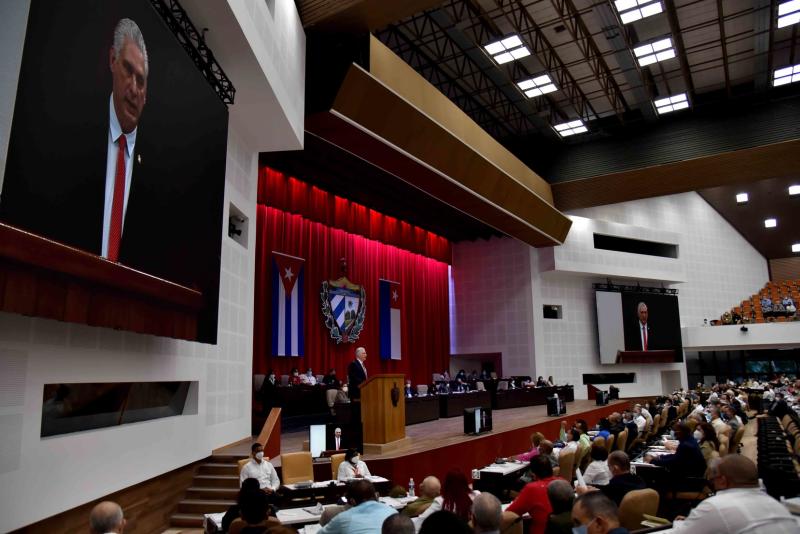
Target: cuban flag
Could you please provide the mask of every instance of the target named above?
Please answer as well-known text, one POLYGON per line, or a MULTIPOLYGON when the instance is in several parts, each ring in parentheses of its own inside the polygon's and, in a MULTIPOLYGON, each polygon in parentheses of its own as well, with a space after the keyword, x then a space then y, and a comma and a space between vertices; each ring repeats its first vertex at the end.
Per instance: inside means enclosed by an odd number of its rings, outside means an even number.
POLYGON ((304 356, 304 303, 303 299, 304 281, 304 259, 279 253, 273 251, 272 300, 272 354, 278 356, 304 356))
POLYGON ((379 280, 380 348, 380 358, 385 359, 400 360, 402 352, 401 335, 401 315, 402 303, 400 287, 399 283, 385 280, 379 280))

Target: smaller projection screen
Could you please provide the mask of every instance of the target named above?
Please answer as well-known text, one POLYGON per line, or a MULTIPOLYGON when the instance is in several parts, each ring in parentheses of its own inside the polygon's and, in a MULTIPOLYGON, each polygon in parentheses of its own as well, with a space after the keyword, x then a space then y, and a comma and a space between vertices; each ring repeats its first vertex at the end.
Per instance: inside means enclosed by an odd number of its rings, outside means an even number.
POLYGON ((665 356, 676 362, 682 361, 682 345, 680 329, 680 318, 677 294, 619 290, 621 291, 596 290, 596 302, 599 350, 602 364, 619 364, 621 353, 639 353, 641 357, 637 361, 641 363, 654 362, 663 362, 665 356))

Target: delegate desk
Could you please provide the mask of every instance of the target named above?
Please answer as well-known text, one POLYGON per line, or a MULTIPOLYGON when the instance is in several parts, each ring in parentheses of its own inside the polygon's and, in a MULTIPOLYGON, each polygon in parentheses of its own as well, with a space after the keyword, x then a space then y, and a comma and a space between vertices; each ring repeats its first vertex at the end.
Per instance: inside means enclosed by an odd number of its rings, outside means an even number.
POLYGON ((425 396, 417 396, 405 399, 406 426, 414 424, 438 419, 440 415, 440 407, 438 397, 434 395, 429 395, 425 396))
POLYGON ((491 406, 491 400, 489 392, 485 391, 471 391, 464 393, 455 393, 438 395, 439 407, 439 416, 442 418, 463 416, 463 410, 467 408, 480 407, 488 410, 491 406))
POLYGON ((547 398, 552 396, 557 393, 559 397, 565 402, 570 402, 574 401, 574 389, 572 385, 565 386, 543 387, 538 388, 534 387, 528 387, 509 390, 504 390, 498 389, 492 398, 492 408, 496 410, 529 406, 544 405, 547 403, 547 398))
MULTIPOLYGON (((310 503, 318 502, 321 503, 335 503, 338 499, 344 495, 347 489, 347 483, 331 480, 316 482, 310 485, 294 484, 283 485, 278 491, 280 508, 287 507, 298 502, 306 501, 310 503)), ((377 492, 382 495, 387 495, 391 487, 391 483, 388 479, 378 476, 365 477, 373 482, 377 492)))
POLYGON ((473 480, 473 488, 478 491, 489 492, 502 499, 504 494, 508 489, 512 489, 517 481, 525 472, 529 466, 529 462, 521 462, 517 460, 512 460, 501 464, 493 463, 479 470, 479 477, 473 480))

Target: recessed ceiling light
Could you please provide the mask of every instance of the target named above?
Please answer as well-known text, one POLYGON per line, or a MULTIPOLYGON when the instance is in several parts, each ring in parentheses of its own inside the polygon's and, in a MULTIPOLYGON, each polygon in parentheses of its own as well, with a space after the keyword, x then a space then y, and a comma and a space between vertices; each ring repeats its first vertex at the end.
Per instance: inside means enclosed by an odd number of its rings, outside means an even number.
POLYGON ((789 195, 796 195, 800 194, 800 185, 790 185, 788 189, 789 195))
POLYGON ((688 108, 689 104, 686 93, 679 94, 654 101, 654 104, 658 113, 663 114, 679 110, 688 108))
POLYGON ((800 243, 799 243, 792 244, 792 248, 791 246, 792 252, 800 252, 800 243))
POLYGON ((736 195, 736 199, 737 203, 744 203, 748 202, 749 198, 748 193, 740 193, 736 195))
POLYGON ((660 0, 616 0, 614 4, 620 16, 620 20, 626 24, 663 12, 663 7, 660 0))
POLYGON ((519 89, 523 91, 525 95, 531 98, 556 91, 557 89, 550 76, 546 74, 518 82, 517 83, 519 89))
POLYGON ((676 54, 671 37, 666 37, 643 45, 638 46, 632 50, 640 66, 644 66, 669 59, 674 58, 676 54))
POLYGON ((769 219, 765 219, 764 224, 766 228, 772 228, 776 227, 778 221, 774 218, 767 218, 769 219))
POLYGON ((795 24, 800 22, 800 0, 789 0, 779 4, 778 9, 778 28, 781 28, 795 24))
POLYGON ((800 81, 800 65, 793 65, 774 70, 773 81, 773 85, 775 87, 800 81))
POLYGON ((584 124, 582 120, 575 120, 567 123, 558 124, 554 126, 554 127, 561 137, 565 137, 581 133, 587 132, 588 128, 584 124))
POLYGON ((520 59, 530 55, 530 52, 518 35, 513 35, 484 46, 485 51, 499 64, 507 63, 516 59, 520 59))

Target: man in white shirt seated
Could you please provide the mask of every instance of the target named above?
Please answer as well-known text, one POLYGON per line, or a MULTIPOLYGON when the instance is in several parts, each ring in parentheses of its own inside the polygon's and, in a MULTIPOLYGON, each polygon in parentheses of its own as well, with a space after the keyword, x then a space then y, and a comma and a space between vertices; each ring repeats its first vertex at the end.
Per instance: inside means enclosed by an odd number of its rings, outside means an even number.
POLYGON ((710 479, 716 492, 715 495, 704 500, 684 520, 679 516, 673 524, 672 532, 687 533, 737 533, 758 534, 797 534, 800 530, 798 522, 782 504, 765 493, 759 488, 757 467, 749 458, 738 454, 730 454, 712 463, 710 479))
POLYGON ((644 407, 640 404, 636 404, 635 409, 639 411, 646 420, 647 426, 645 428, 650 429, 653 423, 653 418, 651 414, 648 409, 644 407))
POLYGON ((317 380, 311 368, 308 368, 305 374, 301 375, 301 380, 303 384, 308 385, 312 385, 312 386, 317 384, 317 380))
POLYGON ((252 457, 249 462, 244 465, 240 474, 240 486, 245 479, 250 478, 258 479, 260 488, 268 494, 274 493, 280 486, 280 481, 274 466, 268 461, 264 459, 263 446, 259 443, 253 443, 251 450, 252 457))
POLYGON ((103 501, 95 506, 92 510, 90 516, 90 530, 92 534, 122 534, 126 523, 121 507, 117 503, 110 501, 103 501))
POLYGON ((361 457, 359 453, 356 449, 348 449, 345 455, 345 459, 341 463, 338 470, 337 477, 337 481, 346 481, 355 478, 361 478, 371 476, 370 472, 365 462, 361 460, 361 457))

